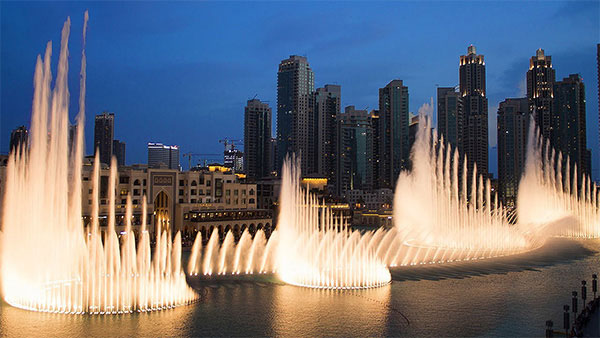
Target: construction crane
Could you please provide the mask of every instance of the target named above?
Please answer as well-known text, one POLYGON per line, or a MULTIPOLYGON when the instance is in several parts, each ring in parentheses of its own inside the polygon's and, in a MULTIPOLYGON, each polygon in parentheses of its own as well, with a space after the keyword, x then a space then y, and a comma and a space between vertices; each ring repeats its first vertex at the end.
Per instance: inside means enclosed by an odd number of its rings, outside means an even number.
POLYGON ((225 151, 234 149, 236 144, 244 143, 243 142, 243 140, 237 139, 230 139, 226 137, 226 138, 219 140, 219 144, 220 143, 224 144, 224 149, 225 151), (232 146, 231 147, 231 149, 228 149, 228 145, 232 146))
POLYGON ((199 157, 214 157, 214 159, 216 159, 223 155, 221 154, 215 154, 197 153, 186 153, 182 155, 185 159, 186 156, 188 159, 188 169, 189 171, 192 167, 191 166, 191 158, 194 157, 198 156, 199 157))

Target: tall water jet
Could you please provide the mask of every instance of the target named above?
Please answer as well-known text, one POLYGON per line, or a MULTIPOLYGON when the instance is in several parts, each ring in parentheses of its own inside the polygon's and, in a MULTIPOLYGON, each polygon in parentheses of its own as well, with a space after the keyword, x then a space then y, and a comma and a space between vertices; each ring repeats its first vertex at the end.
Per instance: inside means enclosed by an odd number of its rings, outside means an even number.
POLYGON ((280 278, 287 283, 301 286, 323 288, 338 288, 342 289, 376 287, 389 283, 391 279, 390 272, 373 249, 361 244, 359 232, 351 230, 341 217, 334 216, 330 209, 319 203, 316 197, 300 187, 300 174, 297 163, 289 159, 285 161, 282 173, 282 186, 280 196, 280 211, 278 224, 279 240, 277 254, 277 272, 280 278))
POLYGON ((394 202, 394 221, 398 236, 403 245, 400 249, 402 253, 386 263, 393 265, 424 263, 482 258, 513 253, 530 249, 534 243, 534 238, 509 222, 505 211, 492 194, 489 180, 477 175, 475 167, 472 177, 467 177, 466 158, 461 165, 458 151, 445 144, 442 138, 438 141, 436 133, 431 131, 430 119, 421 113, 417 135, 412 151, 412 169, 401 173, 397 183, 394 202), (467 193, 469 181, 471 186, 469 196, 467 193))
POLYGON ((531 224, 532 227, 543 229, 550 235, 587 238, 600 238, 600 208, 597 187, 588 176, 582 177, 580 182, 577 177, 577 164, 572 166, 568 157, 564 158, 562 154, 551 147, 548 140, 544 140, 532 119, 529 130, 525 171, 519 184, 517 212, 520 223, 531 224))
MULTIPOLYGON (((167 240, 168 236, 157 232, 157 245, 153 261, 150 255, 150 243, 145 217, 146 202, 144 198, 144 220, 136 249, 135 236, 131 226, 132 205, 129 196, 126 208, 126 230, 120 241, 115 231, 114 197, 117 175, 114 160, 109 181, 110 190, 109 228, 104 232, 99 231, 99 160, 96 156, 93 178, 92 217, 91 227, 84 229, 81 206, 81 174, 83 157, 86 65, 85 48, 82 52, 80 107, 75 145, 70 155, 68 146, 69 94, 67 83, 68 63, 68 42, 71 19, 67 19, 62 31, 60 52, 56 82, 52 89, 50 64, 52 44, 48 43, 44 59, 38 56, 35 73, 31 128, 31 142, 9 155, 6 176, 6 194, 0 242, 0 273, 2 296, 6 302, 14 306, 30 310, 65 313, 78 313, 111 314, 164 309, 191 302, 197 295, 187 284, 180 265, 181 255, 181 236, 176 234, 174 244, 167 240)), ((84 48, 88 16, 86 11, 83 30, 84 48)))

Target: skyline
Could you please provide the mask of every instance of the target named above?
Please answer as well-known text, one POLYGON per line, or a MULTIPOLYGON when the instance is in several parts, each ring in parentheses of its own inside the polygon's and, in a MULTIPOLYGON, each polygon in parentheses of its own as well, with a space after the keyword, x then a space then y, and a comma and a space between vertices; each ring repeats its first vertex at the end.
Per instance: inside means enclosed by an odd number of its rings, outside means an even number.
MULTIPOLYGON (((306 55, 315 75, 315 87, 331 84, 341 85, 341 108, 352 104, 358 109, 377 109, 378 90, 394 79, 402 79, 409 89, 411 112, 416 113, 422 104, 436 98, 436 83, 441 87, 458 85, 458 59, 472 43, 486 59, 489 106, 490 146, 496 146, 496 116, 498 104, 506 98, 524 97, 529 60, 539 47, 552 57, 557 81, 573 73, 582 74, 586 88, 588 146, 593 151, 593 177, 598 178, 598 113, 596 69, 596 51, 599 3, 595 2, 565 2, 512 4, 492 3, 477 11, 457 3, 356 3, 345 9, 342 3, 321 3, 322 11, 306 25, 302 12, 308 12, 314 6, 294 3, 180 3, 176 6, 160 3, 127 3, 123 4, 99 3, 4 3, 0 5, 2 22, 1 43, 1 105, 0 152, 7 153, 10 131, 22 124, 29 125, 35 57, 44 51, 40 47, 52 39, 56 56, 59 36, 46 30, 48 23, 61 21, 71 15, 73 33, 81 30, 83 11, 89 7, 90 17, 87 45, 88 76, 86 134, 86 153, 90 154, 93 141, 93 116, 105 110, 115 113, 115 137, 127 143, 127 163, 146 163, 146 144, 151 141, 179 145, 182 152, 211 153, 223 151, 218 141, 225 137, 242 138, 244 109, 247 100, 255 95, 276 110, 276 76, 279 62, 293 54, 306 55), (451 25, 454 12, 468 11, 474 26, 483 25, 469 34, 456 34, 461 25, 451 25), (245 14, 225 18, 211 14, 234 8, 245 14), (378 20, 383 7, 390 7, 382 19, 399 19, 393 22, 378 20), (430 13, 422 18, 412 15, 413 11, 430 13), (514 24, 504 26, 508 12, 514 24), (422 22, 424 29, 415 31, 412 27, 422 22), (326 21, 335 12, 336 22, 326 21), (295 30, 285 32, 286 23, 295 30), (527 28, 532 34, 521 34, 527 28)), ((80 34, 73 34, 70 41, 71 57, 69 80, 71 91, 71 122, 77 111, 79 55, 81 44, 80 34)), ((497 178, 496 158, 490 153, 490 168, 497 178)))

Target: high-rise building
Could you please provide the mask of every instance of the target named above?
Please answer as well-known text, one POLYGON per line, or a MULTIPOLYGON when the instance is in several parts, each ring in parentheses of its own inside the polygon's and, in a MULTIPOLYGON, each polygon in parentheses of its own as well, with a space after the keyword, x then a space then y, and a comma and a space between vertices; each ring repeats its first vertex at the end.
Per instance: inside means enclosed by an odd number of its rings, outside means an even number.
POLYGON ((530 112, 534 113, 536 123, 542 135, 545 139, 551 139, 552 129, 552 120, 553 88, 555 80, 555 71, 552 67, 552 63, 551 56, 545 55, 544 50, 540 48, 536 51, 536 55, 530 58, 530 66, 527 75, 527 97, 529 101, 530 112))
POLYGON ((244 116, 244 170, 248 178, 254 180, 269 176, 271 169, 271 145, 272 141, 271 126, 272 111, 268 104, 256 99, 247 101, 244 116))
POLYGON ((179 169, 179 147, 175 145, 171 146, 160 143, 148 143, 148 168, 156 168, 165 167, 169 169, 179 169))
POLYGON ((476 49, 473 45, 469 46, 467 55, 460 56, 459 79, 459 90, 462 97, 462 104, 464 113, 462 138, 463 152, 467 157, 468 169, 471 174, 475 164, 477 168, 477 173, 486 176, 488 175, 488 101, 486 95, 486 78, 484 56, 476 54, 476 49))
POLYGON ((579 178, 583 174, 590 175, 591 171, 591 158, 590 151, 587 147, 586 132, 586 114, 585 87, 582 78, 577 74, 572 74, 560 81, 556 82, 553 89, 554 93, 553 118, 551 143, 556 150, 560 150, 563 154, 563 157, 569 156, 571 163, 571 168, 575 162, 577 165, 579 178))
POLYGON ((380 181, 381 163, 380 159, 381 139, 381 135, 380 126, 381 128, 379 110, 372 110, 370 113, 372 129, 372 136, 371 145, 372 149, 371 154, 371 169, 372 175, 371 179, 369 183, 371 189, 379 189, 380 181))
POLYGON ((125 142, 122 142, 118 140, 113 140, 113 154, 116 158, 118 167, 119 166, 124 166, 125 164, 126 146, 125 142))
POLYGON ((114 125, 114 113, 103 112, 103 113, 95 116, 94 139, 94 155, 98 150, 100 162, 110 165, 113 153, 114 125))
POLYGON ((439 87, 437 90, 437 106, 438 110, 437 119, 437 127, 439 136, 443 137, 445 142, 453 147, 462 150, 463 123, 462 102, 462 97, 455 87, 439 87))
POLYGON ((372 185, 372 153, 373 149, 372 144, 373 139, 372 116, 365 110, 356 110, 354 106, 346 106, 343 114, 338 115, 337 168, 336 193, 340 195, 349 190, 369 190, 372 185))
POLYGON ((525 165, 530 114, 529 109, 529 102, 528 98, 509 98, 499 104, 497 120, 498 164, 498 174, 499 196, 504 205, 510 208, 514 208, 517 200, 517 194, 519 182, 524 169, 525 165))
POLYGON ((232 169, 234 173, 238 173, 243 171, 244 165, 244 153, 240 150, 235 148, 233 144, 228 145, 224 151, 224 159, 223 166, 232 169))
POLYGON ((305 57, 293 55, 279 63, 277 82, 277 164, 277 169, 280 173, 282 163, 287 155, 295 152, 296 156, 301 156, 301 169, 304 174, 310 174, 315 170, 314 158, 314 147, 310 146, 310 142, 315 139, 313 134, 314 128, 314 116, 312 116, 312 98, 314 90, 314 74, 305 57))
POLYGON ((25 126, 21 126, 11 131, 11 134, 9 146, 10 152, 12 152, 19 148, 21 145, 26 146, 28 141, 28 131, 26 127, 25 126))
POLYGON ((408 168, 409 162, 410 147, 409 140, 409 100, 408 87, 403 85, 402 80, 392 80, 389 84, 384 87, 379 89, 379 128, 378 132, 379 150, 379 181, 378 188, 385 188, 394 189, 396 181, 402 169, 408 168))
POLYGON ((314 115, 315 121, 313 134, 316 136, 311 141, 314 145, 315 165, 316 173, 327 178, 329 185, 334 187, 337 185, 336 180, 338 175, 336 171, 337 129, 337 117, 340 113, 341 107, 341 87, 338 85, 332 85, 328 84, 323 88, 318 88, 314 94, 314 115))

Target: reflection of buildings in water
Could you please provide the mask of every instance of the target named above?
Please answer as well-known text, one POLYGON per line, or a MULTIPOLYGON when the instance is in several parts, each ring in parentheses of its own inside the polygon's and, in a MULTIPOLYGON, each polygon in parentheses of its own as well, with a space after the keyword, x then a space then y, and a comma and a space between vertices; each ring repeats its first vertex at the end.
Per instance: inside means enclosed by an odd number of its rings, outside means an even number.
MULTIPOLYGON (((385 336, 394 335, 394 332, 388 332, 387 324, 391 316, 398 316, 390 307, 390 293, 392 284, 377 288, 356 290, 341 290, 306 288, 287 285, 275 287, 273 329, 276 336, 385 336)), ((405 320, 398 325, 406 325, 405 320)))

